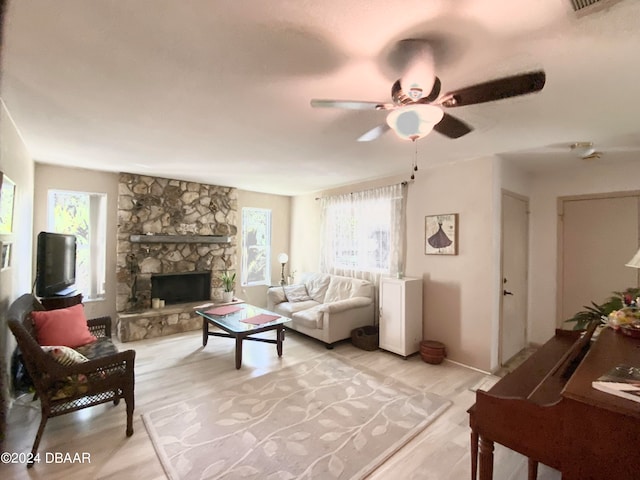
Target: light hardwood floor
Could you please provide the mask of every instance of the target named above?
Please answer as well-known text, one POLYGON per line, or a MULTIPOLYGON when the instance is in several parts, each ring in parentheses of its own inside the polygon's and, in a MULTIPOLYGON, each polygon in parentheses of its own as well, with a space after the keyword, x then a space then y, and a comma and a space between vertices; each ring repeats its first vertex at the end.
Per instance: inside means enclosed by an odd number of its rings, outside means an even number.
MULTIPOLYGON (((406 360, 393 354, 379 350, 371 352, 360 350, 346 341, 328 352, 322 344, 295 332, 287 332, 283 358, 277 358, 274 345, 257 342, 245 342, 243 364, 240 370, 234 368, 234 344, 232 340, 212 337, 206 347, 201 347, 201 332, 192 332, 120 345, 121 349, 136 349, 136 407, 134 415, 134 435, 128 439, 125 435, 125 410, 123 401, 119 406, 101 405, 49 420, 39 450, 42 458, 55 452, 90 454, 90 463, 63 464, 41 463, 28 470, 24 465, 0 465, 0 479, 125 479, 150 480, 166 478, 141 418, 143 413, 202 391, 211 383, 260 375, 299 362, 323 352, 345 358, 350 361, 399 379, 412 386, 438 394, 452 401, 448 410, 374 472, 368 479, 375 480, 397 479, 453 480, 470 479, 469 432, 467 410, 475 401, 471 388, 483 380, 484 374, 446 361, 439 365, 426 364, 417 354, 406 360)), ((16 401, 10 412, 6 447, 9 452, 29 452, 36 432, 40 416, 36 403, 31 402, 31 396, 23 396, 16 401)), ((496 444, 494 480, 527 479, 525 458, 496 444)), ((560 480, 560 473, 541 465, 538 480, 560 480)))

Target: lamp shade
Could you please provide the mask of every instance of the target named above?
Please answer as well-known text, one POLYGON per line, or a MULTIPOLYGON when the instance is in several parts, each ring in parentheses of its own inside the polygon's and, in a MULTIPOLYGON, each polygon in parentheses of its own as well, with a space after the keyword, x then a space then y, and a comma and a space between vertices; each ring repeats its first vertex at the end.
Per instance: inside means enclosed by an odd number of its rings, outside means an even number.
POLYGON ((432 105, 422 104, 410 105, 391 111, 388 115, 386 120, 388 124, 400 138, 406 139, 414 141, 423 137, 430 133, 434 126, 436 124, 442 120, 444 114, 441 108, 432 105))
POLYGON ((628 263, 625 264, 625 266, 636 268, 640 268, 640 249, 639 249, 628 263))
POLYGON ((278 256, 278 262, 282 264, 286 264, 288 261, 288 255, 285 253, 280 253, 278 256))

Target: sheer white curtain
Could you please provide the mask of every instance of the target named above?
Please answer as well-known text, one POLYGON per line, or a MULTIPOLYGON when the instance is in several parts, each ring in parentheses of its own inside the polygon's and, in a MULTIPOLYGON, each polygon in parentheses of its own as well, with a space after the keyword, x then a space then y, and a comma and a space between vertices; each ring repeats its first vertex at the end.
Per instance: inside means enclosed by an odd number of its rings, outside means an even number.
POLYGON ((322 208, 321 253, 320 268, 322 272, 365 279, 378 286, 380 277, 386 275, 395 275, 404 270, 404 266, 406 183, 402 183, 354 193, 325 197, 321 198, 322 208))

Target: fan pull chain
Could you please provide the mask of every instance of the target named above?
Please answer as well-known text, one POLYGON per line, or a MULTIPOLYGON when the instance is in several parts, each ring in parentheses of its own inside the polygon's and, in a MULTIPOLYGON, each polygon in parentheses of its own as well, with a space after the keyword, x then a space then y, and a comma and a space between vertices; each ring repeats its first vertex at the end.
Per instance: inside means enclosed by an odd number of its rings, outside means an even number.
POLYGON ((418 172, 417 159, 417 144, 416 140, 413 140, 414 146, 415 146, 414 155, 414 159, 412 165, 412 170, 410 178, 411 180, 415 180, 415 176, 414 172, 418 172))

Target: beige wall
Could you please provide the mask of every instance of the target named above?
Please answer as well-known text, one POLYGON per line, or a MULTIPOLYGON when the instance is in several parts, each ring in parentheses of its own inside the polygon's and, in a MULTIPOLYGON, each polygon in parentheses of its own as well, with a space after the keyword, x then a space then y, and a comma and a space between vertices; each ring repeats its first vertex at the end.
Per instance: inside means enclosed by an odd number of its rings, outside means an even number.
POLYGON ((34 178, 34 163, 3 102, 1 102, 0 121, 0 170, 16 184, 14 214, 13 233, 6 235, 0 235, 0 241, 13 243, 13 264, 11 268, 0 273, 2 295, 2 299, 9 298, 13 300, 18 296, 31 290, 31 254, 33 238, 31 234, 32 222, 34 178))
POLYGON ((289 255, 289 263, 285 268, 285 275, 290 272, 293 256, 290 245, 291 197, 238 190, 238 250, 239 254, 237 258, 238 268, 237 295, 251 304, 266 308, 266 294, 268 286, 254 286, 250 287, 240 285, 242 262, 241 263, 242 235, 242 208, 248 207, 269 209, 272 211, 271 226, 271 281, 273 286, 279 284, 281 276, 281 266, 277 260, 277 256, 283 252, 289 255))
MULTIPOLYGON (((63 167, 37 163, 35 170, 35 193, 34 200, 35 204, 33 234, 34 239, 40 231, 47 231, 47 205, 48 189, 68 190, 95 193, 103 193, 107 195, 106 261, 106 281, 105 298, 101 300, 90 301, 84 300, 85 311, 88 318, 93 318, 107 315, 116 318, 116 243, 118 180, 118 173, 63 167)), ((35 247, 33 261, 35 266, 35 247)))
MULTIPOLYGON (((602 160, 584 163, 580 169, 569 169, 545 175, 531 176, 531 216, 530 221, 531 241, 530 284, 530 341, 542 343, 552 336, 556 326, 567 328, 567 325, 556 325, 557 215, 557 198, 562 196, 638 190, 640 185, 640 162, 630 155, 628 161, 617 161, 613 164, 606 161, 606 154, 602 160)), ((625 222, 625 212, 619 212, 621 222, 625 222)), ((615 232, 603 232, 603 235, 615 236, 615 232)))
POLYGON ((296 196, 292 198, 291 221, 291 247, 290 264, 291 270, 296 272, 298 278, 300 273, 318 271, 319 267, 320 237, 320 203, 317 199, 320 195, 313 194, 309 195, 296 196))
POLYGON ((491 157, 430 169, 422 169, 417 173, 415 182, 409 185, 407 208, 407 260, 406 275, 422 277, 424 281, 423 308, 424 322, 423 338, 443 342, 446 346, 449 359, 483 370, 491 370, 494 347, 492 332, 496 329, 497 320, 494 302, 496 288, 495 227, 494 174, 495 162, 491 157), (425 215, 458 213, 458 256, 424 254, 425 242, 425 215))
MULTIPOLYGON (((12 264, 10 268, 0 272, 0 394, 2 398, 0 405, 4 407, 8 402, 9 374, 10 357, 16 345, 15 340, 8 330, 6 312, 11 302, 21 295, 31 291, 31 277, 32 223, 34 176, 34 163, 5 107, 4 103, 0 100, 0 170, 16 183, 16 192, 13 228, 12 234, 0 235, 0 242, 12 242, 12 264)), ((0 431, 0 439, 3 432, 0 431)))

